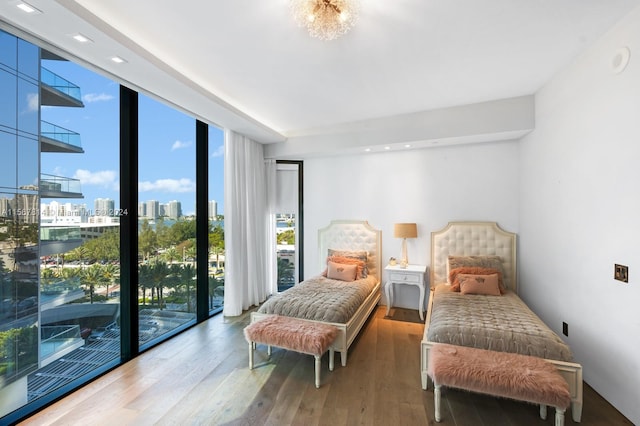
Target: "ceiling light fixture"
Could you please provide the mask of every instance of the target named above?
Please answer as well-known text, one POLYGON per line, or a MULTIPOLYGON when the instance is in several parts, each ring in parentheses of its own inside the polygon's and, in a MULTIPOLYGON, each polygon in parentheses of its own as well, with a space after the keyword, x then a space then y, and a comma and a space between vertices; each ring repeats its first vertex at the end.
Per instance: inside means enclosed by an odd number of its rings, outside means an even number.
POLYGON ((115 56, 111 58, 112 61, 116 63, 121 64, 127 62, 127 61, 122 58, 118 56, 115 56))
POLYGON ((16 6, 24 12, 30 14, 38 13, 42 13, 40 10, 34 7, 27 3, 21 1, 16 4, 16 6))
POLYGON ((359 0, 290 0, 290 8, 295 20, 299 26, 306 27, 311 36, 324 40, 333 40, 347 33, 356 23, 360 6, 359 0))
POLYGON ((90 39, 82 34, 78 33, 73 35, 72 34, 72 38, 77 41, 81 43, 85 43, 92 42, 94 41, 90 39))

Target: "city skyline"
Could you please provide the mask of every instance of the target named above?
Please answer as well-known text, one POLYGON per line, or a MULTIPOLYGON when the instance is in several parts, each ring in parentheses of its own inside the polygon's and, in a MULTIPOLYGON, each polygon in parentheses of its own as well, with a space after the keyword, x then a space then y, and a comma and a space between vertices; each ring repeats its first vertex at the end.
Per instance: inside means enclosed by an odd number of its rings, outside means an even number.
MULTIPOLYGON (((84 108, 42 108, 42 120, 80 134, 83 153, 68 155, 50 155, 42 157, 41 173, 79 179, 84 198, 74 200, 78 204, 101 198, 114 199, 114 208, 119 210, 119 151, 113 147, 119 147, 119 84, 70 62, 58 61, 47 61, 44 66, 57 74, 63 75, 81 88, 84 108)), ((195 119, 145 96, 140 95, 139 106, 141 121, 139 150, 140 166, 138 188, 140 200, 178 200, 182 203, 183 216, 195 215, 195 119)), ((224 131, 210 125, 209 140, 209 198, 217 201, 218 212, 223 211, 224 189, 224 131)), ((57 200, 64 203, 70 200, 57 200)))
MULTIPOLYGON (((95 198, 93 204, 93 208, 88 207, 87 203, 66 201, 64 202, 56 200, 46 203, 40 202, 40 215, 47 218, 57 216, 116 216, 120 214, 121 210, 115 207, 115 200, 108 198, 95 198)), ((181 202, 177 200, 172 200, 167 202, 163 202, 156 200, 147 200, 138 202, 138 208, 137 213, 140 218, 151 218, 146 211, 148 203, 157 203, 160 214, 152 218, 165 217, 174 218, 193 216, 192 215, 183 214, 181 202)), ((218 217, 217 200, 209 200, 207 204, 208 218, 214 218, 218 217)))

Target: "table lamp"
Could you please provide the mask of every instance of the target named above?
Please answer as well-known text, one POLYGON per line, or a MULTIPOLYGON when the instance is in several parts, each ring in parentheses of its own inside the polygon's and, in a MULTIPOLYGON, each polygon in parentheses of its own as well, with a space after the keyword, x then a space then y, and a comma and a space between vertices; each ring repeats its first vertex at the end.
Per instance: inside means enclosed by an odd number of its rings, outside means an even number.
POLYGON ((394 226, 394 238, 403 238, 402 247, 402 259, 400 264, 402 268, 406 268, 408 264, 408 260, 406 242, 407 238, 417 238, 417 225, 414 223, 395 223, 394 226))

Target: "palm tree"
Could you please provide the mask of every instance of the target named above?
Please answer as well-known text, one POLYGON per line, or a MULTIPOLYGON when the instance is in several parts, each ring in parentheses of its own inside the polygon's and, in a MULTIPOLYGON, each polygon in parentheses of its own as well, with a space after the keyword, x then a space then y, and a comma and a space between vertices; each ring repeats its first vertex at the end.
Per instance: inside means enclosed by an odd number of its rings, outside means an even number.
POLYGON ((111 264, 107 264, 102 267, 103 276, 104 276, 106 284, 106 292, 107 300, 109 297, 109 285, 114 284, 116 280, 119 275, 119 268, 115 265, 111 264))
POLYGON ((92 265, 92 266, 84 270, 82 275, 82 279, 87 287, 90 295, 90 303, 93 304, 93 299, 95 291, 95 288, 105 281, 101 270, 100 265, 92 265))
MULTIPOLYGON (((163 303, 163 288, 167 282, 169 276, 171 272, 170 269, 165 262, 156 262, 152 267, 153 284, 157 288, 157 292, 158 302, 160 309, 162 309, 163 303)), ((152 297, 153 299, 153 292, 152 297)))
POLYGON ((152 279, 152 271, 149 265, 144 264, 139 266, 139 276, 138 280, 139 282, 139 286, 142 291, 142 301, 144 307, 146 304, 146 289, 151 286, 153 282, 152 279))
POLYGON ((179 259, 180 255, 178 251, 175 246, 172 246, 165 250, 165 251, 163 255, 164 259, 170 264, 172 264, 174 260, 179 259))
POLYGON ((185 288, 186 297, 187 303, 187 312, 192 312, 191 305, 191 288, 193 284, 193 279, 195 275, 195 267, 189 264, 185 264, 181 269, 180 278, 180 282, 185 288))

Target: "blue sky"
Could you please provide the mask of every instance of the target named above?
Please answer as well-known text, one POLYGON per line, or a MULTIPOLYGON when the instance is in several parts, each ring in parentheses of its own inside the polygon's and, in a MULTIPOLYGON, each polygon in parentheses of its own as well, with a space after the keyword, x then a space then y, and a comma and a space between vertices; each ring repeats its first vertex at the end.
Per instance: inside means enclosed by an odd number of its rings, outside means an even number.
MULTIPOLYGON (((43 107, 41 119, 80 134, 84 154, 41 153, 41 173, 80 179, 84 199, 57 201, 86 204, 88 209, 93 209, 95 198, 112 198, 119 209, 119 84, 71 62, 55 61, 43 61, 43 66, 81 88, 84 108, 56 107, 43 107)), ((144 95, 139 96, 139 201, 156 200, 163 204, 173 200, 181 201, 183 214, 195 213, 195 119, 144 95)), ((218 213, 223 215, 223 131, 210 125, 209 140, 209 198, 218 201, 218 213)), ((52 201, 43 199, 44 204, 52 201)))

